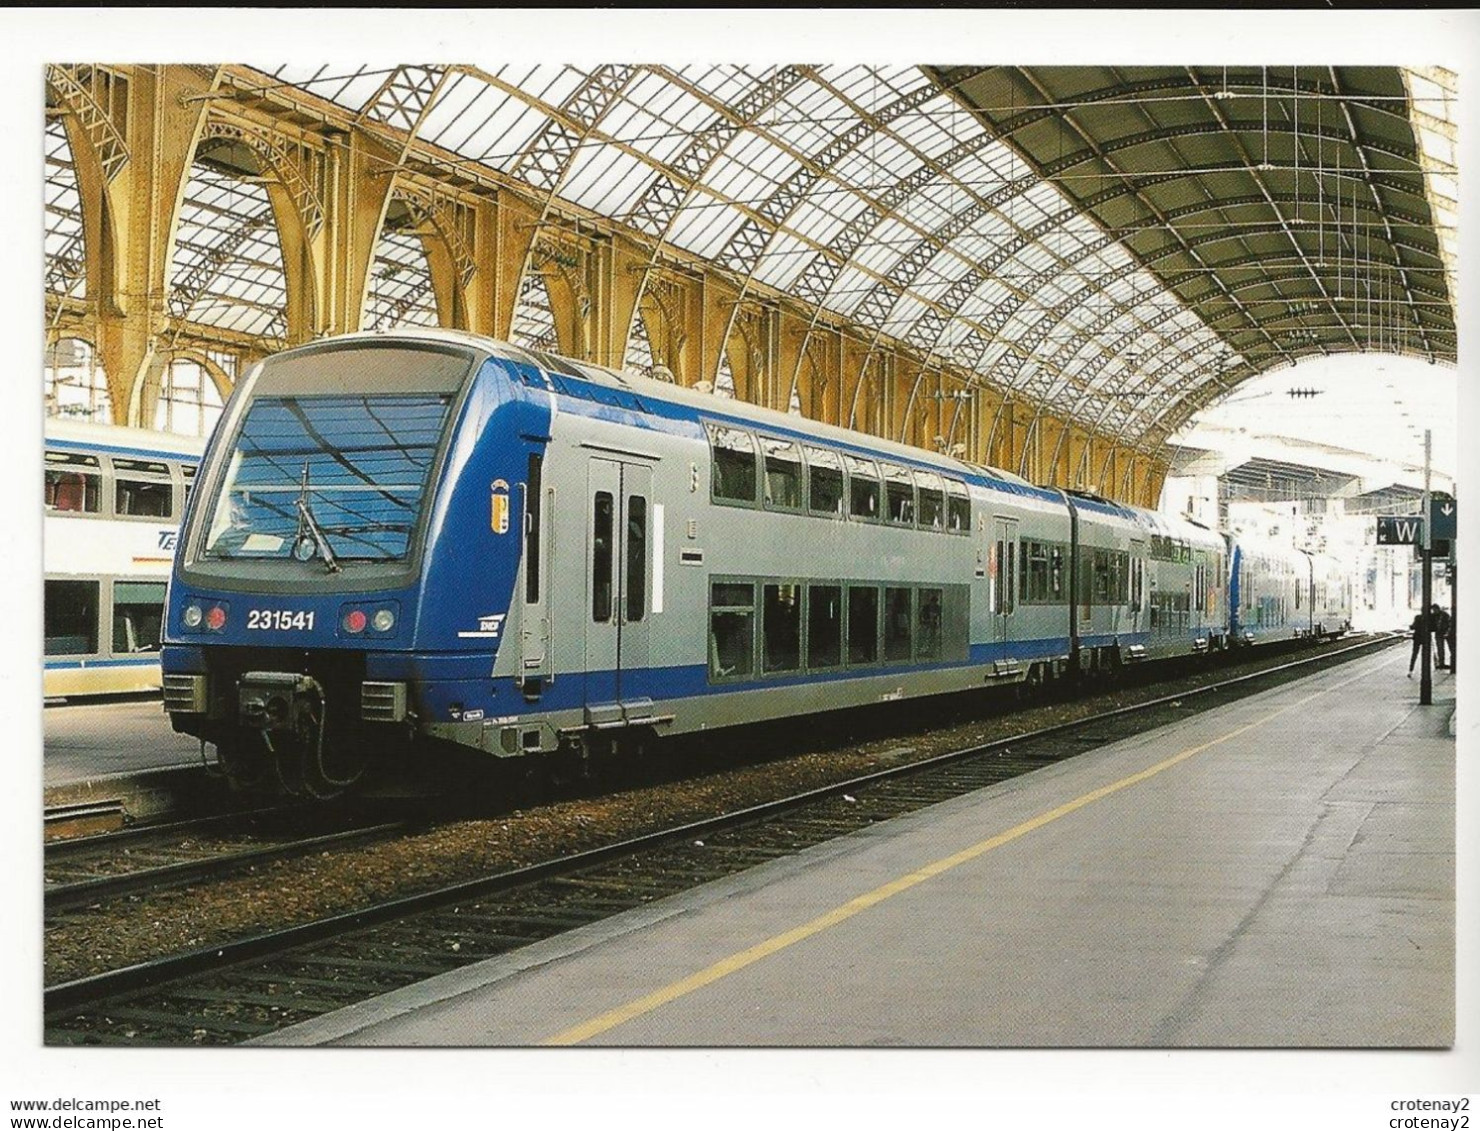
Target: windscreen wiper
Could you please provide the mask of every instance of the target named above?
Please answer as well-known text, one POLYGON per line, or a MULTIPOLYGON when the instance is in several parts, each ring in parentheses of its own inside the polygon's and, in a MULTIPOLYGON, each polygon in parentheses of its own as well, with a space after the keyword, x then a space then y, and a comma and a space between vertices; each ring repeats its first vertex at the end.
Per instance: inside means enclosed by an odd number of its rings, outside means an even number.
POLYGON ((329 573, 341 572, 341 568, 326 535, 315 519, 309 503, 310 478, 309 471, 309 460, 305 459, 302 473, 300 494, 297 501, 298 527, 293 546, 293 554, 296 559, 303 562, 310 561, 316 553, 321 557, 329 573))

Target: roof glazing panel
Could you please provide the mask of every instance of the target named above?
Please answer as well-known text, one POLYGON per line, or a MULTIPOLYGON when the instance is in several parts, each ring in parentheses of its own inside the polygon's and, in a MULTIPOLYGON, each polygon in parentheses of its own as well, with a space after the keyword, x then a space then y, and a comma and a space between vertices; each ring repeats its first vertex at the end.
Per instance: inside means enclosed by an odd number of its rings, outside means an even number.
MULTIPOLYGON (((907 340, 921 317, 944 318, 944 332, 928 334, 991 376, 1019 376, 1002 340, 1021 339, 1043 363, 1104 374, 1129 340, 1183 370, 1219 340, 1187 305, 1215 262, 1255 256, 1267 271, 1272 249, 1239 228, 1237 238, 1198 248, 1199 222, 1212 229, 1232 215, 1216 205, 1224 184, 1182 178, 1162 189, 1133 186, 1106 158, 1167 164, 1225 157, 1229 150, 1210 123, 1213 97, 1187 68, 983 68, 953 72, 909 66, 796 67, 697 64, 679 67, 592 68, 548 65, 461 69, 447 78, 422 120, 419 137, 618 221, 639 213, 652 217, 649 235, 804 301, 823 293, 826 308, 907 340), (1207 200, 1213 207, 1183 224, 1185 244, 1168 244, 1165 229, 1148 222, 1108 245, 1107 214, 1086 215, 1084 197, 1102 190, 1122 218, 1207 200), (655 211, 636 208, 659 179, 678 188, 655 211), (1159 128, 1166 136, 1115 151, 1119 138, 1159 128), (1195 283, 1170 287, 1158 256, 1195 283), (1140 102, 1116 84, 1149 85, 1140 102), (808 273, 820 254, 841 266, 808 273), (1062 175, 1038 175, 1063 159, 1062 175)), ((283 67, 275 75, 358 112, 373 103, 392 70, 283 67)), ((1431 161, 1435 218, 1449 223, 1445 160, 1454 138, 1444 117, 1436 114, 1415 131, 1431 161)), ((1409 85, 1442 108, 1451 101, 1442 84, 1417 75, 1409 85)), ((1251 166, 1233 188, 1256 203, 1263 186, 1251 166)), ((1388 140, 1365 153, 1375 170, 1397 161, 1388 140)), ((1392 134, 1394 114, 1358 107, 1392 134)), ((1233 364, 1258 336, 1231 337, 1233 364)), ((1278 255, 1299 264, 1299 252, 1286 237, 1278 255)), ((1248 111, 1236 97, 1223 108, 1227 116, 1248 111)))
POLYGON ((45 284, 47 292, 80 297, 85 290, 85 264, 81 207, 76 174, 63 120, 58 116, 48 120, 45 133, 45 171, 44 202, 46 222, 44 245, 46 267, 45 284))
POLYGON ((265 186, 198 162, 192 168, 178 222, 168 301, 170 312, 181 320, 250 336, 278 340, 286 333, 286 288, 274 215, 265 186))

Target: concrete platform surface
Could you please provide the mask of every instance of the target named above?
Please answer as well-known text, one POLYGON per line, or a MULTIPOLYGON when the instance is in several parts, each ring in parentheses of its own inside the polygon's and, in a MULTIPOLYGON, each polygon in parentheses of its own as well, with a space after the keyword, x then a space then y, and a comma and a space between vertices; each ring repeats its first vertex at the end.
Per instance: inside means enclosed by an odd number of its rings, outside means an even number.
POLYGON ((584 1043, 627 1046, 1204 1047, 1448 1047, 1454 1040, 1454 685, 1440 672, 1433 707, 1418 706, 1418 681, 1404 679, 1406 653, 1396 648, 673 897, 254 1041, 264 1045, 505 1046, 584 1043))
POLYGON ((43 752, 43 782, 46 787, 66 785, 118 774, 201 764, 199 743, 192 737, 175 733, 158 697, 48 706, 42 716, 43 752))

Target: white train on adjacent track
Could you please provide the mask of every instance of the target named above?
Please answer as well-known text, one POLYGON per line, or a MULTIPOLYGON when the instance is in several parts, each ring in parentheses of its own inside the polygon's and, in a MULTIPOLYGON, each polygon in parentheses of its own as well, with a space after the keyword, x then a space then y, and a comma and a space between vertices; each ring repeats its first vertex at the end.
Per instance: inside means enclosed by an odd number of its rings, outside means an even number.
POLYGON ((163 605, 179 523, 204 443, 200 440, 127 428, 53 419, 45 424, 43 549, 44 567, 44 693, 48 699, 156 691, 161 687, 159 656, 163 605))

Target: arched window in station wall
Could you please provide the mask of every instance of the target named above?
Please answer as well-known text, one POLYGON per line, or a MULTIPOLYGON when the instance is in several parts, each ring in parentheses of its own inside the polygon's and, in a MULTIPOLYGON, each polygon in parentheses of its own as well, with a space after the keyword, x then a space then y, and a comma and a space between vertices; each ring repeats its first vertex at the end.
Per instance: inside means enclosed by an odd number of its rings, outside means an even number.
POLYGON ((204 143, 191 170, 177 228, 168 301, 169 311, 187 335, 191 325, 248 337, 270 351, 282 347, 287 333, 286 286, 280 242, 268 193, 259 178, 270 174, 250 148, 224 140, 204 143))
MULTIPOLYGON (((221 395, 210 373, 200 361, 188 356, 177 356, 168 363, 161 377, 161 390, 156 406, 154 426, 156 430, 191 436, 207 436, 221 415, 223 404, 221 395)), ((212 358, 235 381, 236 357, 221 353, 212 358)))
POLYGON ((63 337, 49 345, 44 353, 43 372, 45 411, 47 416, 89 421, 106 424, 112 421, 111 398, 105 373, 91 344, 81 338, 63 337))
POLYGON ((385 329, 401 326, 438 326, 439 320, 429 262, 420 236, 415 229, 417 221, 415 214, 400 199, 391 199, 385 223, 376 247, 361 325, 366 330, 385 329))
POLYGON ((560 351, 548 286, 545 276, 536 269, 525 274, 511 322, 510 339, 513 343, 557 353, 560 351))

